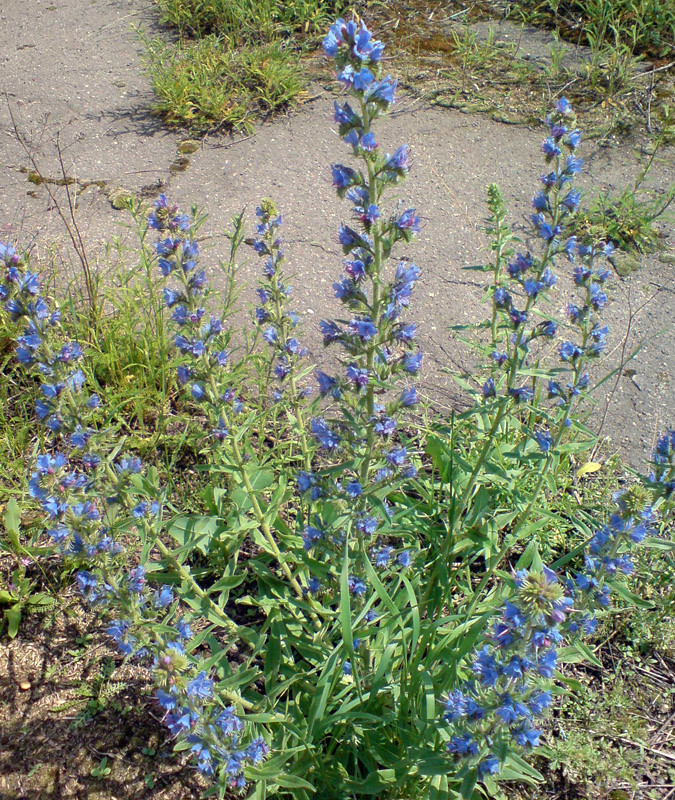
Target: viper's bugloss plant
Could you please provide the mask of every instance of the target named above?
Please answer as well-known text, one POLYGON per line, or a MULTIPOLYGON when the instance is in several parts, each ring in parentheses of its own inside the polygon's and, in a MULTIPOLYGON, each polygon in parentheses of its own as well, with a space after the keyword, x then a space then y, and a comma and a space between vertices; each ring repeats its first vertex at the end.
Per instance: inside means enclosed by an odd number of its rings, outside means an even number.
MULTIPOLYGON (((194 635, 186 618, 178 617, 174 594, 167 585, 152 590, 145 578, 149 557, 156 547, 191 585, 191 591, 213 615, 220 612, 159 539, 163 497, 154 474, 141 478, 142 464, 138 456, 121 454, 121 445, 93 414, 100 405, 98 395, 86 393, 86 377, 79 365, 85 355, 79 343, 66 340, 59 329, 62 314, 40 295, 39 279, 10 245, 0 244, 0 257, 6 270, 0 293, 5 311, 17 326, 25 325, 17 340, 17 359, 39 375, 41 395, 34 408, 45 430, 41 452, 37 455, 27 489, 45 514, 45 532, 54 543, 68 570, 76 569, 75 581, 87 605, 106 621, 106 631, 123 654, 151 667, 166 724, 174 736, 195 755, 200 772, 217 780, 222 790, 245 787, 244 766, 261 763, 270 750, 263 739, 250 736, 246 725, 228 700, 246 704, 227 690, 219 692, 207 673, 209 666, 202 658, 187 655, 185 648, 194 635), (145 541, 144 562, 132 566, 126 544, 131 529, 145 541)), ((173 239, 171 248, 166 240, 160 246, 163 270, 170 273, 176 264, 168 259, 178 251, 183 274, 186 260, 197 253, 190 239, 173 239)), ((182 215, 168 220, 172 231, 188 230, 188 218, 182 215)), ((163 196, 150 219, 150 226, 158 228, 158 216, 169 209, 163 196)), ((238 627, 221 612, 221 621, 231 632, 238 627)), ((194 281, 185 278, 186 294, 194 293, 194 281)))
MULTIPOLYGON (((628 599, 634 547, 662 540, 674 506, 675 436, 671 430, 658 440, 650 474, 615 495, 616 509, 591 527, 574 522, 584 541, 546 567, 537 548, 556 516, 550 512, 572 455, 590 446, 578 413, 591 385, 590 371, 605 349, 608 270, 595 263, 610 252, 605 243, 578 241, 566 232, 581 200, 573 182, 581 167, 577 121, 565 98, 555 103, 543 145, 544 174, 533 202, 534 252, 516 252, 499 187, 488 189, 493 262, 485 267, 490 310, 477 344, 486 374, 465 386, 476 401, 466 412, 421 424, 415 380, 423 364, 410 307, 421 271, 404 250, 421 230, 419 213, 389 203, 390 191, 406 178, 413 160, 408 146, 382 153, 375 122, 396 100, 397 82, 382 70, 383 47, 361 22, 337 20, 323 41, 345 96, 334 103, 334 119, 352 160, 331 165, 334 188, 350 207, 338 234, 345 269, 332 286, 344 310, 338 319, 321 320, 320 331, 333 366, 311 367, 291 301, 279 213, 268 198, 257 209, 256 235, 246 240, 263 262, 255 319, 258 336, 241 338, 230 326, 231 290, 222 307, 200 253, 197 213, 185 214, 163 194, 149 211, 142 237, 155 230, 156 281, 162 287, 176 379, 172 412, 199 441, 202 513, 184 514, 108 421, 105 403, 87 391, 86 350, 62 337, 60 313, 39 295, 39 279, 10 245, 0 244, 2 306, 15 333, 17 358, 41 383, 36 411, 46 430, 29 479, 29 493, 44 513, 44 533, 76 572, 77 587, 123 656, 146 668, 171 737, 222 799, 232 791, 258 798, 473 798, 496 795, 498 781, 541 779, 526 758, 549 734, 545 714, 563 688, 555 680, 566 660, 594 657, 582 641, 608 612, 614 593, 628 599), (567 281, 575 286, 564 320, 554 318, 552 298, 567 281), (308 382, 313 373, 319 391, 310 395, 308 382)), ((230 238, 232 270, 243 237, 241 215, 230 238)))

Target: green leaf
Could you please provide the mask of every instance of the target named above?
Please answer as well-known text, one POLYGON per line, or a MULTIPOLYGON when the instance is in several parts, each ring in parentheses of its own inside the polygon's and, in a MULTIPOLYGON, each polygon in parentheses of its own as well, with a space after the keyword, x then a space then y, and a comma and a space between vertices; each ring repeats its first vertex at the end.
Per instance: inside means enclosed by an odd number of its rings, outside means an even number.
POLYGON ((461 784, 459 791, 461 797, 465 800, 470 800, 473 794, 477 781, 477 771, 472 768, 465 776, 461 784))
POLYGON ((654 609, 654 604, 641 598, 629 591, 625 585, 619 580, 615 581, 608 581, 608 583, 614 591, 632 604, 640 608, 649 609, 654 609))
POLYGON ((314 785, 296 775, 287 774, 285 775, 278 775, 275 780, 279 787, 291 789, 306 789, 311 791, 315 791, 314 785))
POLYGON ((560 663, 580 663, 587 661, 597 667, 602 668, 602 664, 584 642, 577 640, 572 645, 560 649, 558 654, 560 663))
POLYGON ((219 518, 214 516, 204 516, 191 515, 177 517, 167 524, 167 532, 181 545, 191 550, 197 549, 204 554, 208 552, 211 540, 227 532, 227 529, 219 518))
POLYGON ((18 632, 19 625, 21 618, 21 604, 17 604, 12 607, 5 610, 5 614, 8 624, 8 635, 11 639, 15 638, 18 632))
POLYGON ((6 506, 4 519, 5 529, 9 540, 17 553, 23 550, 20 540, 20 508, 15 498, 11 498, 8 502, 6 506))
POLYGON ((642 545, 650 548, 665 551, 675 551, 675 542, 661 539, 654 537, 648 537, 643 540, 642 545))
POLYGON ((544 777, 521 757, 517 753, 511 752, 507 756, 501 773, 500 778, 506 780, 516 780, 532 784, 540 783, 544 781, 544 777))
POLYGON ((270 626, 270 631, 267 643, 267 651, 265 657, 265 664, 264 671, 266 679, 272 686, 276 683, 281 662, 281 627, 275 619, 270 626))

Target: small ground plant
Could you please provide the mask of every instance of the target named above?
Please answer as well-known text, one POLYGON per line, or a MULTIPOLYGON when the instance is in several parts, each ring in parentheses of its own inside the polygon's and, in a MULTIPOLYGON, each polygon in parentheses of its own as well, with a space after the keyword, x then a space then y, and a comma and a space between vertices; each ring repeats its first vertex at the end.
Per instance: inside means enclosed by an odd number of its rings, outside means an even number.
POLYGON ((604 40, 612 44, 623 43, 629 46, 631 52, 638 54, 644 53, 663 58, 671 58, 675 51, 675 8, 666 0, 546 0, 540 3, 533 0, 521 0, 514 4, 513 11, 522 15, 529 21, 539 21, 554 24, 570 38, 595 46, 604 40))
POLYGON ((291 3, 267 0, 160 0, 160 20, 178 31, 181 40, 175 44, 160 37, 144 38, 146 49, 146 64, 158 99, 156 107, 168 123, 181 124, 200 130, 221 126, 231 129, 250 130, 255 120, 286 107, 298 99, 305 90, 305 77, 300 66, 300 58, 305 40, 314 38, 341 9, 342 3, 331 0, 301 0, 291 3))
MULTIPOLYGON (((162 195, 140 228, 141 242, 155 232, 154 253, 145 263, 154 268, 153 297, 164 298, 155 338, 176 379, 162 390, 201 433, 199 455, 205 479, 202 513, 185 513, 113 421, 120 418, 87 383, 87 347, 67 337, 63 311, 40 293, 39 278, 11 244, 0 245, 4 275, 0 290, 5 324, 16 340, 16 358, 40 384, 35 410, 43 430, 27 489, 43 520, 40 537, 74 574, 80 592, 124 657, 145 668, 155 685, 155 704, 179 751, 187 751, 215 795, 263 798, 475 798, 496 796, 503 781, 537 782, 541 777, 528 759, 545 735, 543 719, 555 695, 567 691, 559 665, 587 659, 601 666, 585 642, 618 597, 630 603, 631 550, 638 544, 668 551, 675 485, 675 431, 659 438, 650 473, 614 495, 612 508, 594 518, 581 511, 573 522, 580 544, 546 566, 536 545, 542 533, 561 524, 551 506, 571 457, 588 447, 578 409, 591 384, 588 370, 604 351, 608 328, 602 318, 610 273, 603 263, 612 246, 568 235, 581 198, 573 183, 582 166, 575 115, 567 99, 555 103, 542 149, 545 168, 531 218, 539 251, 517 253, 498 186, 488 191, 494 256, 486 267, 489 314, 477 346, 483 358, 480 379, 465 386, 476 398, 470 410, 419 429, 417 379, 423 359, 409 311, 420 269, 403 250, 421 228, 416 209, 396 207, 390 196, 407 175, 411 156, 407 145, 383 154, 374 123, 395 101, 397 82, 382 70, 383 47, 361 22, 337 20, 323 42, 347 99, 335 104, 335 123, 354 161, 332 165, 333 185, 349 206, 350 220, 339 228, 345 271, 332 285, 343 314, 320 324, 325 346, 337 354, 330 372, 314 370, 303 342, 301 320, 291 308, 280 212, 268 198, 257 207, 256 235, 245 241, 263 263, 255 318, 260 348, 238 348, 228 318, 232 303, 221 304, 200 261, 197 211, 187 215, 162 195), (556 319, 552 297, 559 268, 569 268, 575 285, 564 319, 556 319)), ((243 238, 231 234, 233 264, 243 238)), ((104 779, 106 762, 92 776, 104 779)))

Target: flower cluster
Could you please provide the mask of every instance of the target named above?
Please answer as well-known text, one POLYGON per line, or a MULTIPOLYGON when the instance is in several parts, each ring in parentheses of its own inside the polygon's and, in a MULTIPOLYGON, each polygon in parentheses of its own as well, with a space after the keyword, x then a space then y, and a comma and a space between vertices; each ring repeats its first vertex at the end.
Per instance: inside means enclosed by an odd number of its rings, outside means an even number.
POLYGON ((164 288, 164 303, 171 312, 171 319, 177 328, 174 339, 175 346, 184 359, 177 369, 177 377, 180 385, 187 387, 192 398, 215 412, 211 425, 211 437, 221 442, 229 435, 226 408, 230 406, 235 413, 241 410, 241 404, 232 390, 222 391, 217 380, 228 366, 227 335, 222 319, 206 312, 205 301, 208 294, 205 269, 199 269, 199 247, 194 238, 192 220, 169 201, 165 195, 160 195, 149 218, 149 224, 165 237, 154 244, 161 275, 174 278, 177 285, 164 288))
MULTIPOLYGON (((501 319, 500 328, 507 336, 493 342, 493 363, 506 368, 509 376, 505 391, 516 403, 531 401, 533 394, 527 387, 516 388, 513 384, 518 369, 524 362, 532 342, 538 337, 555 338, 558 329, 556 323, 550 318, 532 325, 533 312, 538 300, 545 299, 558 280, 552 269, 556 255, 563 254, 569 261, 574 259, 576 239, 573 235, 564 240, 565 222, 578 208, 579 192, 568 186, 581 168, 581 161, 574 154, 580 140, 579 130, 569 130, 575 119, 568 102, 562 98, 548 119, 550 134, 543 144, 543 151, 546 164, 554 168, 542 177, 543 187, 533 199, 534 214, 531 219, 537 237, 543 241, 544 249, 540 258, 528 253, 518 253, 506 266, 507 285, 499 279, 493 290, 493 302, 497 318, 501 319), (500 341, 506 345, 506 352, 499 352, 500 341)), ((494 379, 490 379, 483 388, 484 397, 495 397, 497 392, 494 379)))
POLYGON ((164 640, 154 660, 154 675, 156 684, 161 687, 157 693, 157 699, 165 713, 164 722, 175 737, 184 737, 201 773, 208 777, 219 776, 221 784, 236 789, 243 789, 246 785, 244 774, 245 765, 259 765, 269 753, 269 747, 261 737, 254 738, 245 745, 241 740, 245 725, 232 706, 223 707, 218 701, 216 688, 213 681, 203 669, 190 663, 185 654, 181 640, 164 640))
POLYGON ((652 454, 651 464, 652 468, 648 476, 651 485, 667 498, 671 497, 675 491, 675 430, 669 430, 660 436, 652 454))
POLYGON ((447 749, 455 758, 469 760, 476 765, 479 775, 494 774, 500 771, 504 755, 514 744, 527 750, 539 745, 541 732, 535 721, 551 704, 551 692, 542 687, 542 681, 552 678, 557 662, 556 648, 562 637, 559 628, 564 621, 571 605, 554 573, 545 567, 540 571, 518 571, 515 576, 516 594, 505 602, 500 619, 495 623, 491 640, 475 655, 471 668, 474 676, 460 688, 451 692, 445 701, 444 721, 452 726, 452 733, 447 749))
POLYGON ((299 318, 295 312, 287 310, 285 306, 292 289, 285 282, 283 271, 284 253, 283 242, 278 233, 282 219, 273 202, 266 198, 256 210, 259 221, 256 227, 259 238, 247 240, 259 256, 265 259, 263 271, 264 281, 257 291, 260 304, 256 309, 256 322, 263 330, 263 337, 273 353, 274 368, 273 372, 279 386, 273 393, 274 400, 279 403, 285 396, 284 387, 288 386, 290 390, 289 402, 293 405, 308 396, 311 390, 307 388, 299 391, 296 385, 296 378, 299 362, 308 355, 308 350, 300 344, 296 334, 299 318))
POLYGON ((634 546, 641 543, 649 533, 656 516, 649 498, 649 492, 639 483, 624 491, 615 493, 616 510, 611 515, 607 524, 599 528, 588 543, 584 559, 584 568, 567 581, 567 593, 573 599, 574 609, 567 622, 567 628, 572 634, 581 630, 587 634, 593 633, 597 626, 596 610, 608 608, 611 603, 612 581, 619 575, 632 575, 634 568, 630 553, 634 546))
POLYGON ((40 396, 35 405, 35 411, 47 434, 42 450, 38 453, 29 483, 29 493, 40 505, 48 521, 48 533, 67 558, 76 564, 92 559, 102 562, 119 554, 120 548, 112 540, 104 520, 118 493, 118 476, 107 462, 105 455, 109 449, 105 434, 99 433, 91 424, 93 414, 100 404, 98 395, 86 393, 85 376, 80 365, 85 354, 78 342, 64 340, 60 325, 61 315, 40 293, 39 280, 11 245, 0 243, 0 263, 5 268, 4 281, 0 286, 3 307, 13 322, 24 326, 21 334, 17 335, 16 358, 40 378, 40 396))
POLYGON ((558 278, 552 268, 556 257, 563 256, 571 263, 577 263, 572 272, 575 284, 583 292, 581 304, 569 303, 567 311, 568 323, 576 329, 576 341, 561 341, 557 347, 562 369, 572 373, 567 384, 551 378, 546 385, 547 395, 560 409, 557 432, 542 428, 535 430, 532 434, 543 453, 548 453, 561 438, 562 429, 570 424, 570 416, 574 403, 589 386, 589 376, 585 369, 588 359, 600 357, 605 347, 608 326, 601 324, 599 313, 608 301, 603 287, 610 275, 609 269, 595 269, 594 262, 598 256, 610 256, 613 247, 606 243, 582 244, 573 235, 565 237, 565 230, 579 206, 580 192, 570 186, 583 165, 576 153, 582 135, 576 126, 576 117, 568 101, 563 97, 548 118, 549 135, 541 145, 548 171, 541 176, 542 186, 533 199, 534 213, 531 218, 534 231, 543 245, 542 255, 538 258, 529 253, 518 253, 506 264, 505 275, 498 275, 493 290, 493 337, 491 358, 493 374, 483 385, 482 393, 485 399, 496 398, 501 392, 516 404, 531 402, 535 392, 535 385, 516 385, 525 366, 533 343, 536 339, 551 340, 558 335, 559 323, 537 307, 541 300, 547 301, 550 290, 557 284, 558 278))

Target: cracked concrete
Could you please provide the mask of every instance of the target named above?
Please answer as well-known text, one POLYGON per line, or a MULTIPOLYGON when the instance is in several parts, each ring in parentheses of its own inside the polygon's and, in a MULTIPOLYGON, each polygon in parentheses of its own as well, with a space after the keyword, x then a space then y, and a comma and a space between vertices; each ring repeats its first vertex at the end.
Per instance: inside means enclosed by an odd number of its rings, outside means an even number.
MULTIPOLYGON (((154 7, 140 0, 31 0, 30 4, 9 0, 0 11, 6 46, 0 56, 2 86, 18 128, 46 177, 62 179, 57 140, 66 175, 78 181, 78 221, 91 257, 102 256, 104 242, 124 233, 125 214, 114 209, 108 195, 117 188, 137 194, 164 191, 184 207, 196 202, 211 214, 203 230, 208 239, 204 261, 207 266, 226 252, 227 241, 222 232, 230 217, 247 205, 251 211, 261 196, 274 197, 284 214, 289 268, 294 274, 294 306, 304 314, 309 343, 316 358, 324 358, 315 323, 337 309, 331 286, 340 272, 342 256, 335 234, 340 221, 348 218, 348 206, 337 199, 331 186, 329 163, 351 158, 333 130, 331 93, 319 85, 312 90, 315 99, 295 114, 259 127, 253 136, 210 136, 191 154, 179 152, 185 132, 169 131, 149 111, 154 97, 141 63, 143 49, 132 23, 153 32, 154 7)), ((404 208, 415 205, 425 224, 418 241, 406 251, 424 271, 410 314, 419 323, 420 343, 426 355, 422 383, 439 408, 461 403, 461 397, 442 367, 460 368, 471 363, 465 348, 453 339, 446 326, 482 319, 481 284, 463 268, 487 259, 487 239, 479 227, 485 215, 485 189, 497 180, 510 207, 512 225, 526 241, 531 237, 526 222, 542 166, 540 144, 545 131, 497 123, 484 117, 426 106, 405 96, 379 127, 380 146, 389 151, 407 141, 415 154, 409 180, 396 192, 404 208)), ((612 330, 605 367, 615 365, 632 315, 627 353, 645 341, 639 357, 619 379, 603 431, 612 438, 609 446, 635 465, 642 465, 659 429, 675 424, 675 357, 673 353, 675 298, 674 267, 655 256, 641 258, 641 269, 626 279, 612 278, 607 316, 612 330)), ((31 248, 44 269, 52 262, 66 277, 78 266, 46 188, 26 180, 32 166, 14 133, 6 102, 0 109, 0 237, 31 248)), ((599 190, 620 191, 640 170, 629 143, 600 148, 591 141, 581 149, 587 167, 580 182, 588 195, 599 190)), ((671 147, 650 176, 650 186, 661 191, 675 179, 675 161, 671 147)), ((239 273, 247 283, 254 286, 260 264, 251 258, 239 273)), ((553 309, 562 313, 567 303, 570 281, 563 278, 553 309)), ((675 249, 673 226, 663 225, 666 246, 675 249)), ((597 429, 605 400, 600 395, 600 407, 588 423, 597 429)))

